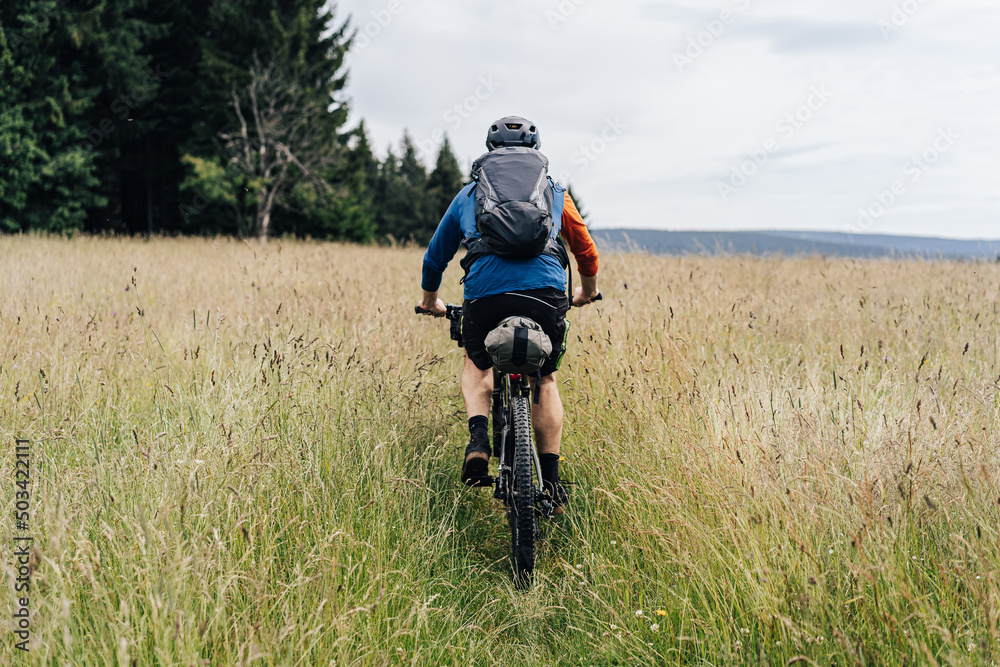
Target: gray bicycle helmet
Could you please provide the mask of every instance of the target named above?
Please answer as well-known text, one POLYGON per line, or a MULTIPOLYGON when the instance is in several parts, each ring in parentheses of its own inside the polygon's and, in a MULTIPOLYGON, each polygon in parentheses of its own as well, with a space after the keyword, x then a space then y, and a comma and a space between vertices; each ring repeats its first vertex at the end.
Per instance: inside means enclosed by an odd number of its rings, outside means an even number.
POLYGON ((486 141, 486 145, 489 151, 506 146, 524 146, 540 150, 540 136, 534 124, 524 118, 515 116, 510 116, 495 121, 491 126, 486 141))

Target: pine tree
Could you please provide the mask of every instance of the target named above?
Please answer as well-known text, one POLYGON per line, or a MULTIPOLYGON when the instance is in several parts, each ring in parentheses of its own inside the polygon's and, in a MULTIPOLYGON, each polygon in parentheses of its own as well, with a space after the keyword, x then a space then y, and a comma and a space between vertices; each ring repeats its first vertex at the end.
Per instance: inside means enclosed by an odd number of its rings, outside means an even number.
POLYGON ((397 241, 424 244, 430 240, 438 222, 433 219, 428 192, 428 179, 426 169, 419 158, 417 150, 409 134, 405 131, 402 143, 402 157, 396 157, 391 148, 379 171, 378 186, 375 193, 376 209, 376 233, 379 238, 391 237, 397 241))
POLYGON ((375 225, 372 194, 378 174, 378 162, 372 154, 363 122, 358 127, 346 135, 346 150, 342 159, 324 173, 324 182, 337 185, 330 188, 316 187, 315 183, 304 179, 295 184, 287 212, 289 229, 297 235, 328 239, 360 242, 372 240, 375 230, 375 225))
POLYGON ((104 210, 92 212, 88 219, 87 229, 113 229, 129 233, 152 230, 152 185, 160 176, 154 146, 161 129, 160 117, 154 103, 166 73, 161 62, 152 67, 151 58, 144 50, 148 44, 167 35, 168 25, 154 23, 143 0, 124 0, 112 3, 97 3, 80 18, 91 34, 87 37, 89 48, 79 58, 89 74, 90 83, 97 87, 94 109, 87 121, 88 140, 95 152, 102 193, 110 203, 104 210))
POLYGON ((347 78, 343 60, 350 43, 347 24, 334 24, 335 4, 320 0, 165 0, 155 3, 139 0, 68 2, 64 0, 5 0, 0 23, 0 230, 113 230, 128 233, 171 231, 245 234, 270 213, 269 231, 364 240, 374 232, 373 190, 379 169, 363 134, 342 133, 348 111, 341 95, 347 78), (276 73, 272 80, 288 84, 275 95, 295 98, 282 120, 261 131, 256 122, 247 142, 256 149, 266 142, 288 162, 283 181, 267 170, 240 169, 235 159, 243 143, 224 140, 242 126, 232 102, 236 92, 244 119, 252 115, 246 90, 253 79, 252 62, 276 73))
POLYGON ((379 164, 373 195, 375 204, 376 237, 380 240, 392 239, 398 241, 405 240, 409 207, 407 199, 406 185, 400 174, 400 161, 391 148, 387 152, 386 158, 379 164))
MULTIPOLYGON (((106 48, 101 39, 101 25, 85 12, 57 0, 8 0, 0 26, 0 194, 0 228, 7 231, 38 230, 67 233, 82 229, 89 211, 108 203, 97 191, 98 181, 94 154, 87 142, 89 135, 83 122, 93 114, 96 87, 86 66, 92 56, 106 48)), ((116 73, 124 68, 115 63, 109 70, 116 73)), ((119 54, 126 58, 129 48, 125 44, 119 54)))
POLYGON ((456 195, 462 189, 463 176, 456 158, 451 148, 449 140, 446 136, 437 156, 435 167, 428 179, 427 187, 428 207, 430 217, 429 221, 436 226, 447 210, 456 195))
POLYGON ((319 102, 331 108, 329 120, 323 123, 323 128, 332 138, 347 119, 347 108, 339 98, 346 81, 346 71, 341 71, 349 42, 346 23, 334 28, 336 5, 325 0, 211 0, 201 45, 201 61, 196 95, 206 108, 196 142, 187 148, 205 155, 217 146, 217 134, 237 128, 237 121, 230 108, 232 90, 245 88, 251 81, 250 66, 255 59, 263 63, 274 61, 319 102))
POLYGON ((373 153, 367 131, 367 127, 363 119, 354 131, 350 133, 348 140, 355 142, 351 149, 351 163, 355 169, 362 173, 365 183, 369 190, 373 189, 378 178, 379 162, 373 153))
POLYGON ((347 136, 347 158, 344 164, 343 173, 332 179, 344 183, 347 190, 343 205, 350 214, 349 218, 345 215, 345 226, 341 237, 347 240, 360 241, 371 240, 375 233, 375 214, 373 198, 377 180, 379 163, 372 151, 365 124, 361 121, 358 127, 347 136))
POLYGON ((202 203, 178 189, 187 172, 187 166, 181 162, 182 148, 191 142, 205 117, 205 104, 193 93, 200 78, 201 40, 209 14, 209 3, 183 0, 160 0, 143 4, 142 17, 155 27, 155 34, 145 41, 141 52, 148 62, 147 70, 157 82, 159 88, 151 100, 141 102, 131 109, 128 133, 120 133, 122 155, 110 167, 111 180, 119 185, 112 195, 121 198, 122 218, 118 226, 129 232, 194 231, 185 227, 186 217, 178 212, 186 208, 191 209, 202 203))
MULTIPOLYGON (((203 125, 188 147, 190 158, 215 159, 226 176, 221 187, 241 187, 250 192, 256 234, 262 238, 272 234, 325 230, 335 235, 366 224, 356 201, 351 203, 353 176, 343 169, 349 157, 345 137, 339 133, 347 117, 347 108, 340 95, 347 79, 342 65, 349 43, 346 23, 334 28, 333 6, 323 0, 299 0, 285 3, 274 0, 215 0, 209 12, 210 31, 202 43, 202 79, 197 93, 209 110, 203 125), (354 221, 330 219, 331 211, 339 211, 354 221)), ((184 186, 191 190, 197 178, 192 175, 184 186)), ((230 199, 245 200, 237 191, 230 199)))
POLYGON ((420 160, 418 152, 408 132, 404 132, 402 147, 403 154, 400 160, 399 173, 404 189, 404 200, 405 206, 402 216, 404 223, 400 234, 402 238, 421 244, 426 244, 433 234, 437 221, 431 221, 430 201, 428 197, 428 178, 426 168, 420 160))

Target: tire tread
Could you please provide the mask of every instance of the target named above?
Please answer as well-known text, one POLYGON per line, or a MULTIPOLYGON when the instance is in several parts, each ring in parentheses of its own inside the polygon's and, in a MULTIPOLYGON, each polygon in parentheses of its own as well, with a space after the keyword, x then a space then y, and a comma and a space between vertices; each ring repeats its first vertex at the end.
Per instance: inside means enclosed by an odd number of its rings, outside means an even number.
POLYGON ((512 557, 516 584, 522 587, 529 584, 535 561, 535 539, 537 531, 537 516, 535 510, 535 499, 537 491, 532 450, 534 446, 531 435, 530 406, 528 396, 515 396, 512 405, 514 436, 514 448, 512 500, 509 511, 512 535, 512 557))

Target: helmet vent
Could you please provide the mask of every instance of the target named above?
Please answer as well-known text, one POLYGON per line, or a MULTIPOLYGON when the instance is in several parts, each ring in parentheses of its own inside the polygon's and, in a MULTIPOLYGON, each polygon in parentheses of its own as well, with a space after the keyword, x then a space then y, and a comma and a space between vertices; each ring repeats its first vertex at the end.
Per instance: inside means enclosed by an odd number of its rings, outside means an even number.
POLYGON ((493 122, 487 135, 486 144, 487 149, 492 151, 497 148, 504 147, 524 146, 529 148, 540 149, 541 143, 536 126, 529 120, 516 116, 507 116, 493 122))

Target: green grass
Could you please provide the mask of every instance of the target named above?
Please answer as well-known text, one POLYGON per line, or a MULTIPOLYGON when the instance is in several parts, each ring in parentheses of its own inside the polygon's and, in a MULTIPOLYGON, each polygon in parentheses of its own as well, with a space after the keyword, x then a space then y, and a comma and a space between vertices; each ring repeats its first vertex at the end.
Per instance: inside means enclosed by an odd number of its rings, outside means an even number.
MULTIPOLYGON (((632 664, 996 664, 998 650, 1000 538, 997 265, 809 259, 602 257, 602 303, 571 313, 571 347, 559 376, 566 409, 563 475, 573 481, 568 513, 547 525, 532 589, 516 592, 511 583, 506 518, 490 493, 462 488, 457 477, 466 432, 457 376, 463 359, 442 321, 415 317, 421 251, 309 243, 0 237, 0 435, 6 504, 13 509, 14 437, 31 438, 33 487, 32 651, 23 656, 8 633, 0 647, 0 662, 35 664, 501 664, 619 665, 632 664)), ((460 299, 457 273, 447 274, 445 297, 460 299)), ((5 541, 1 562, 12 577, 13 547, 5 541)), ((15 534, 11 511, 4 511, 0 532, 15 534)))

